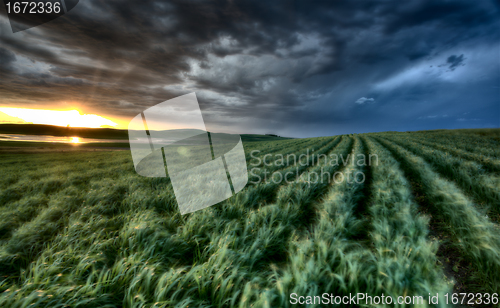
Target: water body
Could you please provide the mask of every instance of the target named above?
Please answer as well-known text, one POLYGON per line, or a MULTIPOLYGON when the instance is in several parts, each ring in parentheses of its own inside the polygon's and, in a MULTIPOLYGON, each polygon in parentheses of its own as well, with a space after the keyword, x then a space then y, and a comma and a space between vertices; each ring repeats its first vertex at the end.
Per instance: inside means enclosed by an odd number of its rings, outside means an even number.
POLYGON ((130 142, 126 139, 98 139, 78 137, 57 136, 43 135, 33 135, 11 134, 0 134, 0 141, 13 141, 36 142, 63 143, 72 144, 97 143, 127 143, 130 142))
MULTIPOLYGON (((62 136, 40 135, 7 134, 0 134, 0 141, 12 141, 35 142, 62 143, 71 144, 101 143, 129 143, 129 139, 104 139, 88 138, 73 136, 62 136)), ((170 139, 162 138, 151 138, 151 142, 158 143, 169 144, 175 141, 170 139)), ((137 138, 133 140, 132 139, 131 143, 138 144, 144 144, 149 145, 149 140, 146 138, 137 138)))

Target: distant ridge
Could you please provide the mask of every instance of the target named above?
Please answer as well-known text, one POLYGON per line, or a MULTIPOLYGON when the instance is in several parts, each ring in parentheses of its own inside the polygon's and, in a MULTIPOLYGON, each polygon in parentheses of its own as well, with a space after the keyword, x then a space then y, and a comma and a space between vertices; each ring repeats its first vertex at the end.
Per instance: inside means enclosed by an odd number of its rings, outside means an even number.
MULTIPOLYGON (((0 134, 13 134, 36 135, 65 136, 70 137, 77 137, 99 139, 119 139, 128 140, 128 130, 123 129, 103 128, 92 128, 70 127, 65 127, 41 124, 0 124, 0 134)), ((290 138, 251 134, 241 134, 242 141, 266 141, 290 139, 290 138)))
POLYGON ((87 138, 102 139, 128 139, 128 134, 127 130, 107 128, 92 128, 70 127, 65 127, 41 124, 0 124, 0 134, 14 134, 37 135, 66 136, 72 137, 71 136, 87 138))

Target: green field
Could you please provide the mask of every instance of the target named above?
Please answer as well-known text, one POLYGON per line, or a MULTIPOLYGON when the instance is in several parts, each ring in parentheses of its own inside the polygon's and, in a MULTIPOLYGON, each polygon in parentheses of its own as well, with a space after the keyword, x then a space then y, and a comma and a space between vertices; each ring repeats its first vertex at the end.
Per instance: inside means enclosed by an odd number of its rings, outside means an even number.
MULTIPOLYGON (((445 293, 500 293, 500 129, 474 130, 372 133, 304 139, 244 139, 250 181, 242 191, 226 201, 190 214, 180 215, 169 178, 145 178, 136 174, 129 151, 18 153, 0 153, 0 307, 290 307, 291 294, 317 296, 328 292, 340 297, 363 292, 370 296, 423 296, 423 306, 447 307, 445 293), (275 163, 279 156, 302 156, 302 160, 275 163), (439 296, 439 304, 429 306, 429 294, 439 296), (359 177, 345 179, 348 174, 364 175, 364 181, 359 177), (263 159, 266 154, 272 164, 265 165, 263 159), (277 180, 286 176, 289 182, 277 180)), ((491 297, 489 306, 500 307, 491 297)), ((309 307, 327 306, 310 303, 309 307)))

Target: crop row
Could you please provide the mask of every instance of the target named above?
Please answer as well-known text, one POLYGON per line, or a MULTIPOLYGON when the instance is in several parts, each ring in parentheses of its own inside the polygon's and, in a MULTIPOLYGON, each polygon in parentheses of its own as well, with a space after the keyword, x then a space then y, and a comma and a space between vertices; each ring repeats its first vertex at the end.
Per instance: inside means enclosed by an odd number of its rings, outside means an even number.
POLYGON ((495 158, 488 156, 482 155, 478 153, 474 152, 470 152, 463 150, 459 145, 453 144, 448 143, 444 145, 434 142, 429 142, 424 138, 419 136, 419 137, 412 136, 411 140, 419 143, 423 145, 431 147, 444 152, 449 153, 460 158, 473 161, 482 165, 489 171, 494 172, 500 175, 500 162, 495 158))
POLYGON ((500 187, 500 177, 487 173, 477 162, 463 160, 441 151, 416 143, 411 140, 404 138, 395 136, 389 139, 402 146, 411 152, 425 159, 432 167, 449 180, 455 181, 462 190, 470 195, 474 199, 485 203, 490 206, 492 213, 496 216, 500 216, 500 190, 497 188, 500 187))
POLYGON ((424 134, 421 133, 416 135, 428 141, 446 145, 451 144, 459 148, 467 151, 471 153, 481 154, 481 155, 485 156, 498 159, 500 158, 500 141, 487 138, 481 137, 477 135, 467 134, 453 134, 449 133, 445 134, 428 133, 424 134))
POLYGON ((384 145, 401 163, 406 174, 420 184, 424 193, 423 197, 426 205, 433 216, 433 224, 439 225, 440 229, 451 237, 463 256, 470 261, 474 271, 473 280, 482 288, 481 292, 500 292, 500 278, 498 274, 500 270, 500 236, 495 225, 477 209, 476 205, 471 202, 453 183, 441 178, 423 159, 413 154, 402 147, 377 136, 377 141, 384 145))

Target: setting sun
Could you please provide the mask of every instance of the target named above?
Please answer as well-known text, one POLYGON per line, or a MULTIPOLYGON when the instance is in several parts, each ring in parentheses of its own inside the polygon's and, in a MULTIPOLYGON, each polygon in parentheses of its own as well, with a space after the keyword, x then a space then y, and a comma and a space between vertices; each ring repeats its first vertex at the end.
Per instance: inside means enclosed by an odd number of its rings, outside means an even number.
POLYGON ((8 115, 8 116, 20 118, 26 122, 36 124, 44 124, 61 126, 80 127, 97 128, 105 126, 117 126, 118 124, 108 119, 98 115, 92 114, 80 114, 80 112, 76 110, 63 111, 53 110, 30 109, 20 108, 13 108, 1 107, 0 111, 8 115))
POLYGON ((71 143, 77 144, 80 143, 80 138, 78 137, 72 137, 71 139, 71 143))

